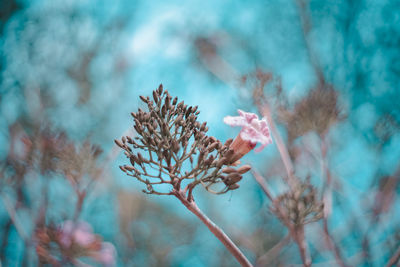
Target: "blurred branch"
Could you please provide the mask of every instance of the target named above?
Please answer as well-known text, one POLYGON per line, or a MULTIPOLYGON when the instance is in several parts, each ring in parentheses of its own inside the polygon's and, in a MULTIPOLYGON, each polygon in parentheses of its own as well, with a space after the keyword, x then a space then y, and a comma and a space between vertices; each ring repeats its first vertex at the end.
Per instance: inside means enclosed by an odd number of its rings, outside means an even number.
POLYGON ((385 266, 386 267, 394 266, 399 261, 400 257, 400 246, 395 252, 388 262, 385 266))
POLYGON ((25 231, 16 211, 13 206, 10 199, 4 194, 0 194, 0 196, 9 216, 13 223, 17 231, 20 236, 24 241, 25 242, 29 242, 30 238, 29 240, 28 234, 25 231))
POLYGON ((275 259, 279 254, 281 250, 282 250, 284 246, 288 245, 291 239, 290 235, 288 233, 283 239, 279 241, 276 245, 266 252, 266 253, 259 257, 256 263, 256 266, 266 266, 271 263, 271 261, 275 259))
POLYGON ((252 267, 253 266, 246 257, 240 250, 233 242, 224 232, 221 228, 220 228, 200 210, 194 201, 189 201, 183 192, 174 190, 174 195, 181 201, 184 206, 201 220, 208 228, 221 242, 238 261, 242 266, 252 267))

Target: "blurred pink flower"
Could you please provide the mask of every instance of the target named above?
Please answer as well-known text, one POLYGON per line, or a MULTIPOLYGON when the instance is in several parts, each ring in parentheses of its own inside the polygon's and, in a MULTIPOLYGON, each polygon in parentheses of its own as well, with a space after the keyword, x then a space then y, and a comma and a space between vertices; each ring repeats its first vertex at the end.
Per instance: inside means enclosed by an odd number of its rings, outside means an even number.
POLYGON ((231 126, 241 126, 242 128, 239 134, 232 143, 230 147, 234 149, 236 155, 235 160, 239 159, 250 151, 255 147, 258 142, 262 145, 254 151, 259 152, 267 145, 272 143, 272 139, 270 133, 267 122, 264 118, 260 120, 257 115, 253 113, 245 112, 239 109, 238 112, 240 116, 226 116, 223 122, 231 126))
POLYGON ((115 266, 116 264, 115 260, 116 256, 116 252, 115 248, 111 243, 107 242, 103 242, 101 248, 101 250, 96 252, 92 253, 92 258, 96 259, 95 260, 108 267, 115 266))
POLYGON ((96 237, 93 233, 92 227, 88 224, 85 222, 80 222, 74 223, 73 221, 67 220, 69 221, 65 221, 61 229, 61 234, 60 241, 63 246, 68 247, 70 246, 72 242, 74 242, 83 247, 86 247, 93 243, 96 239, 96 237))

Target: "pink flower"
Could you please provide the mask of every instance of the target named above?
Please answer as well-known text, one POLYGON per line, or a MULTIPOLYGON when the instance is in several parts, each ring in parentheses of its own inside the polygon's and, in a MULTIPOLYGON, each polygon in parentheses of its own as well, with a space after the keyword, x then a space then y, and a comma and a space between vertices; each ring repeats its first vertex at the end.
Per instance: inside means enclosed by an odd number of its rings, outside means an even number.
POLYGON ((270 133, 267 122, 264 118, 260 120, 256 114, 252 113, 245 112, 239 109, 238 112, 240 116, 226 116, 223 122, 231 126, 241 126, 242 128, 239 134, 232 143, 230 147, 234 149, 235 153, 235 160, 239 159, 250 151, 255 147, 258 142, 262 145, 254 151, 259 152, 267 145, 272 143, 272 139, 270 133))
POLYGON ((91 255, 95 260, 108 267, 115 266, 116 264, 115 259, 116 255, 116 251, 114 246, 111 243, 107 242, 103 242, 101 248, 101 250, 95 252, 91 255))
POLYGON ((69 220, 65 221, 61 229, 61 236, 60 241, 64 247, 68 247, 70 246, 72 242, 76 242, 80 246, 84 247, 88 246, 95 241, 96 237, 93 233, 92 227, 88 224, 84 222, 78 222, 74 224, 74 222, 69 220))

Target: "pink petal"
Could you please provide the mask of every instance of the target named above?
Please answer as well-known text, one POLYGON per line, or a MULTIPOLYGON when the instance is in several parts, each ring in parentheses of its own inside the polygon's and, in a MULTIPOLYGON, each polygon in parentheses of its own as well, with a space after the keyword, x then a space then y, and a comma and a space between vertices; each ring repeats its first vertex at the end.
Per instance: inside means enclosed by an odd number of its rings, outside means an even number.
POLYGON ((243 126, 247 124, 246 120, 242 117, 236 116, 235 117, 231 116, 225 116, 223 120, 225 124, 227 124, 231 126, 243 126))

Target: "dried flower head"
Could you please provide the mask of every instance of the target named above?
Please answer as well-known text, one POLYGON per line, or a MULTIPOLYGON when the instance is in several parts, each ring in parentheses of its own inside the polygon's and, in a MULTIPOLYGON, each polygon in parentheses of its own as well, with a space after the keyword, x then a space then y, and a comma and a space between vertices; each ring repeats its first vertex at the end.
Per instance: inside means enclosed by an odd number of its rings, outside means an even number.
POLYGON ((318 200, 317 195, 317 190, 312 186, 308 180, 305 182, 301 182, 297 184, 294 188, 289 191, 284 193, 279 196, 274 200, 273 205, 271 209, 277 216, 280 220, 284 221, 289 220, 293 225, 299 226, 319 220, 323 217, 323 208, 324 206, 322 202, 318 200))
POLYGON ((266 146, 272 143, 272 139, 270 133, 267 122, 264 118, 260 120, 256 114, 252 113, 245 112, 239 109, 238 112, 240 116, 227 116, 223 119, 225 123, 231 126, 238 126, 242 127, 242 128, 239 134, 235 139, 230 146, 235 152, 235 160, 239 159, 246 154, 255 147, 258 142, 262 145, 254 151, 259 152, 266 146))
POLYGON ((189 106, 183 102, 178 102, 178 97, 173 98, 160 84, 158 89, 153 91, 152 98, 141 96, 141 100, 147 104, 148 110, 144 112, 141 108, 135 113, 131 113, 134 120, 134 127, 137 133, 136 137, 125 136, 120 140, 115 140, 116 145, 125 150, 125 154, 130 161, 129 165, 120 166, 120 169, 130 176, 134 177, 146 185, 145 193, 164 195, 172 195, 172 189, 178 191, 186 185, 184 191, 190 195, 194 187, 201 183, 209 191, 215 193, 224 193, 238 188, 237 182, 242 179, 243 170, 239 171, 233 168, 232 172, 228 174, 224 173, 222 169, 225 165, 230 165, 235 152, 229 146, 232 141, 231 139, 224 144, 215 138, 206 134, 208 130, 207 124, 198 122, 197 117, 199 113, 198 107, 189 106), (155 188, 163 183, 172 185, 168 191, 161 191, 155 188), (221 189, 217 184, 224 185, 221 189))
POLYGON ((294 110, 290 111, 284 108, 281 108, 280 113, 280 119, 288 126, 288 136, 289 142, 311 131, 315 131, 320 135, 324 135, 328 130, 331 125, 341 119, 339 109, 337 103, 337 92, 331 87, 319 87, 311 91, 305 98, 295 105, 294 110))

